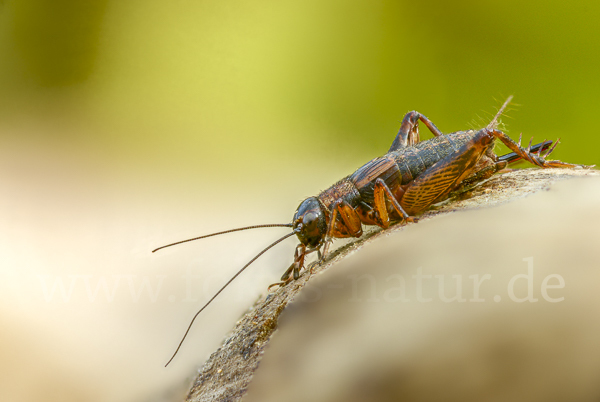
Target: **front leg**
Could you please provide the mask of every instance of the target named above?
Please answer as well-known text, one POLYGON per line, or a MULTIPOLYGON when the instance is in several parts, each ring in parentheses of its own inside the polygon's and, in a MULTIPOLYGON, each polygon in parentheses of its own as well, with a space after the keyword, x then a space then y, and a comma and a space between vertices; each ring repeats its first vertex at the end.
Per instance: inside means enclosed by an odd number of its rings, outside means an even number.
POLYGON ((360 218, 356 210, 343 199, 339 199, 333 204, 326 236, 325 235, 323 250, 321 255, 320 262, 324 261, 328 251, 329 245, 334 237, 340 238, 347 237, 360 237, 362 234, 362 226, 360 218), (339 214, 341 221, 341 223, 337 218, 339 214))
POLYGON ((281 277, 280 282, 272 283, 268 288, 269 291, 272 287, 279 286, 284 286, 293 280, 297 280, 300 276, 300 270, 304 267, 305 257, 309 254, 316 252, 319 254, 319 261, 321 257, 318 247, 308 250, 305 245, 299 244, 296 248, 294 256, 294 261, 281 277))

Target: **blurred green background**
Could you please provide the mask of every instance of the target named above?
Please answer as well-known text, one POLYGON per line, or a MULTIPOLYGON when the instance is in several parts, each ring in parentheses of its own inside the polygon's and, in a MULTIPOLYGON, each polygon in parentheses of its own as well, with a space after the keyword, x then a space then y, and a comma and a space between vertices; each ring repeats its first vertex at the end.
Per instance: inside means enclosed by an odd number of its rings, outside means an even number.
MULTIPOLYGON (((594 124, 600 107, 598 68, 600 57, 600 3, 585 1, 295 1, 145 1, 0 0, 0 265, 0 316, 4 328, 13 328, 0 347, 3 377, 13 379, 2 400, 136 400, 161 393, 157 390, 178 383, 215 348, 242 310, 289 264, 293 242, 265 256, 271 279, 260 279, 260 266, 240 280, 250 294, 234 308, 225 301, 199 325, 203 340, 188 340, 187 350, 166 373, 162 368, 197 305, 159 298, 158 303, 133 303, 124 296, 115 302, 89 303, 81 292, 76 303, 44 302, 36 275, 180 274, 186 266, 228 276, 276 235, 271 232, 230 238, 153 255, 148 250, 169 242, 238 225, 289 221, 297 204, 387 150, 407 110, 422 111, 444 132, 484 126, 507 96, 514 95, 514 103, 503 122, 512 138, 563 139, 554 156, 573 163, 600 164, 600 140, 594 124), (33 364, 57 375, 51 381, 53 392, 28 386, 33 364)), ((172 294, 184 292, 181 284, 172 294)))
MULTIPOLYGON (((39 129, 26 135, 45 141, 81 146, 81 152, 101 152, 115 159, 121 168, 134 165, 183 175, 186 169, 218 178, 222 171, 242 166, 253 171, 251 181, 258 182, 278 165, 302 175, 301 167, 326 159, 351 167, 386 151, 405 112, 415 109, 423 112, 446 132, 484 123, 507 95, 513 94, 518 108, 505 121, 512 136, 533 136, 537 139, 563 137, 563 144, 557 154, 565 160, 589 164, 600 162, 595 145, 599 144, 593 125, 600 103, 597 67, 600 59, 597 20, 600 6, 592 2, 486 2, 318 1, 289 2, 173 1, 20 1, 3 1, 1 12, 0 53, 0 116, 3 126, 37 125, 39 129)), ((328 164, 316 168, 316 172, 331 168, 328 164)))

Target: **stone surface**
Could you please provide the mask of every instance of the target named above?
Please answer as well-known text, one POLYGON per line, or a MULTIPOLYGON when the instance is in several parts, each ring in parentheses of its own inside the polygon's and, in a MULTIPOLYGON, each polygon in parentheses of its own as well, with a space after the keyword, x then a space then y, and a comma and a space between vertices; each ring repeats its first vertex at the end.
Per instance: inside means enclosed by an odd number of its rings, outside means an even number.
MULTIPOLYGON (((322 266, 316 266, 309 284, 306 273, 299 279, 260 298, 235 327, 220 349, 213 353, 200 371, 188 396, 187 401, 238 401, 244 396, 256 371, 257 379, 248 396, 255 401, 332 400, 385 400, 403 395, 419 395, 439 378, 448 401, 452 399, 446 391, 455 391, 467 400, 474 395, 458 391, 478 388, 480 397, 487 395, 486 387, 490 382, 503 387, 511 378, 513 363, 517 374, 526 369, 539 369, 534 363, 549 350, 539 347, 524 366, 519 366, 518 357, 539 337, 551 347, 557 346, 562 335, 544 341, 544 330, 561 332, 551 326, 554 316, 567 321, 564 338, 570 342, 582 341, 575 336, 585 329, 598 336, 598 328, 576 314, 569 303, 519 303, 509 300, 505 287, 511 276, 527 273, 527 263, 522 259, 532 256, 542 275, 562 274, 569 288, 547 290, 550 295, 581 287, 588 296, 590 289, 568 275, 569 271, 550 262, 566 261, 580 253, 572 272, 580 272, 582 279, 592 271, 583 258, 593 258, 597 268, 598 260, 589 244, 598 242, 598 231, 591 221, 599 222, 600 180, 595 170, 524 169, 495 176, 487 182, 436 207, 424 214, 418 224, 397 225, 387 230, 371 229, 360 239, 338 247, 322 266), (498 279, 485 289, 481 284, 483 303, 436 301, 420 303, 411 280, 419 266, 429 269, 422 275, 445 275, 444 281, 451 281, 452 275, 462 276, 466 300, 475 299, 469 276, 489 274, 498 279), (398 296, 398 287, 384 287, 391 275, 404 275, 407 303, 374 303, 398 296), (452 366, 463 359, 476 361, 467 374, 475 388, 469 386, 452 366), (370 275, 375 284, 381 284, 381 293, 371 294, 372 288, 348 279, 348 275, 370 275), (506 328, 512 325, 521 328, 537 313, 547 318, 537 327, 512 334, 506 328), (473 326, 479 316, 487 324, 480 328, 475 325, 470 337, 461 332, 462 325, 473 326), (280 330, 258 371, 265 350, 278 326, 280 330), (528 310, 523 316, 513 314, 513 309, 528 310), (492 381, 496 371, 507 378, 492 381), (490 339, 493 348, 484 342, 477 343, 478 339, 490 339), (507 364, 503 372, 492 364, 507 364), (539 311, 528 311, 531 306, 542 306, 539 311), (582 176, 597 176, 559 183, 582 176), (502 263, 511 267, 505 274, 502 263), (278 318, 285 309, 282 325, 278 318), (559 305, 559 312, 547 309, 559 305), (469 348, 469 342, 475 342, 475 349, 469 348), (514 315, 514 320, 500 320, 514 315), (505 301, 495 302, 496 295, 505 301), (537 192, 536 196, 520 199, 537 192), (450 376, 442 376, 449 369, 450 376), (552 191, 539 193, 552 187, 552 191)), ((563 362, 576 366, 578 355, 561 350, 563 362)), ((432 280, 421 290, 434 294, 440 285, 432 280)), ((520 297, 528 291, 517 286, 514 292, 520 297)), ((447 299, 456 294, 456 289, 449 286, 447 299)), ((536 298, 541 298, 538 277, 536 298)), ((513 394, 507 390, 504 400, 513 394)), ((439 394, 429 394, 433 401, 439 394)), ((556 278, 546 284, 556 284, 556 278)))

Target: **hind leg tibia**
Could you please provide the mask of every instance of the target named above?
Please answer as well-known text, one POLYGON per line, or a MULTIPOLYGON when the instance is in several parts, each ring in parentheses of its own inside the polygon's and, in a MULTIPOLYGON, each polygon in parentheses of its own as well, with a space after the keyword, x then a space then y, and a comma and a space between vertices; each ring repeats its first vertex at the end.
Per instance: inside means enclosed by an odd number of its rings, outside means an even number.
POLYGON ((531 152, 531 141, 526 149, 521 147, 521 140, 520 138, 518 144, 505 134, 498 130, 492 129, 486 131, 490 133, 490 134, 499 139, 512 151, 521 158, 537 166, 544 168, 558 167, 559 168, 592 168, 593 166, 580 165, 567 163, 557 160, 546 160, 545 158, 551 154, 558 144, 560 140, 557 140, 547 153, 542 156, 542 148, 540 148, 538 152, 531 152))

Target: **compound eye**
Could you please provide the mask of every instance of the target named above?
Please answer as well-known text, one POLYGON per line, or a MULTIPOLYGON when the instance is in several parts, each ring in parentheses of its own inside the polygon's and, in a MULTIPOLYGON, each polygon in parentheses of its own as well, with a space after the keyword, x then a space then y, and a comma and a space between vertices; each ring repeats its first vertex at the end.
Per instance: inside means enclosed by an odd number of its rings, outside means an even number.
POLYGON ((307 212, 304 216, 303 218, 303 222, 304 226, 308 229, 312 229, 312 227, 316 224, 318 216, 315 212, 307 212))

